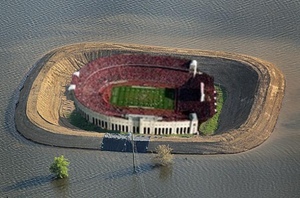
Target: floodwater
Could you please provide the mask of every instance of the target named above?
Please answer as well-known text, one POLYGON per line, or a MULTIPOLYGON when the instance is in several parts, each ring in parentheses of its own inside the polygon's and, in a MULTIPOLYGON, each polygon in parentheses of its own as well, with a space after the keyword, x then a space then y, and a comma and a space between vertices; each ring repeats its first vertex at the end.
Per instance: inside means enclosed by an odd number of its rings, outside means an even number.
POLYGON ((2 1, 0 11, 0 68, 1 72, 0 117, 0 197, 287 197, 300 197, 300 107, 298 103, 300 95, 300 55, 300 0, 255 0, 251 1, 239 0, 189 0, 115 1, 76 0, 64 1, 55 0, 39 1, 28 0, 2 1), (278 66, 286 76, 286 94, 277 124, 271 137, 259 147, 241 154, 204 156, 192 155, 176 155, 173 166, 169 168, 151 168, 151 154, 137 154, 138 174, 133 174, 131 154, 126 153, 106 152, 86 150, 57 148, 34 143, 26 139, 16 132, 14 125, 14 106, 17 96, 15 91, 22 82, 25 74, 42 56, 53 49, 65 45, 80 42, 116 42, 223 51, 240 53, 255 56, 271 62, 278 66), (62 154, 71 161, 68 180, 58 181, 52 179, 48 169, 54 157, 62 154))

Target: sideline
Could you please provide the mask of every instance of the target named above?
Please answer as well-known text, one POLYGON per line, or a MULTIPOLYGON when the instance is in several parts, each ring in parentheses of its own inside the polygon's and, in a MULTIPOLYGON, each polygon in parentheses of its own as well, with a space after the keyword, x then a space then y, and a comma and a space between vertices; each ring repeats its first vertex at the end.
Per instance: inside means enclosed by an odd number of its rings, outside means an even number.
MULTIPOLYGON (((284 94, 285 80, 281 71, 272 64, 256 58, 244 55, 230 53, 210 51, 204 51, 193 49, 181 49, 125 44, 95 43, 82 43, 59 48, 48 53, 38 61, 20 89, 19 101, 16 105, 15 116, 16 129, 26 138, 39 143, 47 145, 72 148, 100 149, 104 134, 100 133, 83 131, 75 128, 66 127, 61 120, 59 112, 63 104, 66 100, 65 91, 72 73, 88 62, 102 56, 123 52, 155 53, 198 58, 206 64, 203 69, 210 71, 217 81, 226 87, 230 95, 234 92, 239 81, 233 83, 227 81, 238 79, 239 74, 244 73, 244 77, 254 73, 248 82, 256 84, 255 89, 248 91, 255 94, 241 98, 229 98, 223 108, 227 108, 227 114, 231 110, 237 112, 231 116, 223 116, 224 130, 213 136, 201 136, 190 138, 164 137, 159 138, 151 137, 148 149, 149 153, 154 151, 156 146, 162 144, 168 144, 173 149, 173 153, 192 154, 222 154, 237 153, 249 150, 263 143, 271 134, 275 126, 281 106, 284 94), (48 97, 50 92, 53 97, 48 97), (235 110, 234 104, 238 104, 235 110)), ((249 86, 244 82, 243 86, 249 86)))

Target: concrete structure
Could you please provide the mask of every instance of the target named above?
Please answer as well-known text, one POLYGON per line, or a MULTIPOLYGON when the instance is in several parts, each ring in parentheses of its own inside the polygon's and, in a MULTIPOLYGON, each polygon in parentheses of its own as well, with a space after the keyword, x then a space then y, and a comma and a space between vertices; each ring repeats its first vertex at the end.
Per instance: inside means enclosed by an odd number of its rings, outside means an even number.
POLYGON ((100 58, 88 64, 80 70, 73 74, 72 81, 69 90, 72 94, 76 108, 86 120, 104 129, 110 130, 143 134, 161 135, 166 134, 193 134, 198 132, 199 123, 207 120, 215 114, 216 104, 216 96, 212 77, 197 71, 197 62, 173 57, 126 54, 109 57, 100 58), (129 85, 150 86, 176 88, 175 110, 165 110, 138 108, 122 108, 112 106, 109 101, 111 88, 117 84, 125 84, 129 85))

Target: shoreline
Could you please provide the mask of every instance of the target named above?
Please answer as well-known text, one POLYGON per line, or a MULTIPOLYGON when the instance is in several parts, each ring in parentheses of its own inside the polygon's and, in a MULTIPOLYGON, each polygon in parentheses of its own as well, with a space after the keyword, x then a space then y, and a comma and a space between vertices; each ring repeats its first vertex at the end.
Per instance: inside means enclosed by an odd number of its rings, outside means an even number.
POLYGON ((73 72, 90 61, 100 56, 105 55, 106 51, 110 52, 126 51, 150 53, 159 53, 172 55, 201 57, 215 59, 220 59, 220 61, 235 61, 256 72, 258 77, 258 83, 256 88, 254 97, 250 99, 252 104, 248 115, 244 115, 246 119, 236 128, 211 136, 200 136, 189 138, 165 137, 157 138, 151 137, 148 150, 149 152, 154 151, 156 146, 160 144, 168 144, 173 149, 173 153, 190 154, 223 154, 238 153, 246 151, 256 147, 263 143, 271 134, 275 126, 279 113, 284 94, 285 82, 283 74, 272 64, 256 58, 244 55, 230 53, 210 51, 205 51, 193 49, 181 49, 125 44, 93 43, 85 43, 66 46, 54 50, 48 53, 39 60, 29 74, 20 90, 19 101, 16 105, 15 120, 17 130, 25 137, 35 142, 47 145, 72 148, 100 149, 104 133, 90 132, 66 127, 61 116, 62 109, 68 101, 65 91, 73 72), (50 87, 53 97, 49 97, 46 94, 50 87))

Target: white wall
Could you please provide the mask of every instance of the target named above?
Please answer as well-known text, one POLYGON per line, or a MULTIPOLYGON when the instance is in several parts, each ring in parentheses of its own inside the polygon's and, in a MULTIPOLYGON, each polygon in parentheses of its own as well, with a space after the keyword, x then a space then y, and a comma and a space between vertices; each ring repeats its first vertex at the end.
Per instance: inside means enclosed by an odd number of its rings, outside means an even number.
POLYGON ((89 109, 83 105, 74 97, 74 102, 77 109, 83 114, 84 114, 86 119, 90 122, 103 128, 110 130, 118 130, 124 132, 131 132, 143 134, 161 135, 164 134, 192 134, 198 132, 198 121, 185 120, 183 121, 156 121, 152 119, 148 119, 144 118, 138 118, 134 119, 130 118, 126 119, 127 118, 120 118, 111 116, 107 116, 103 114, 97 113, 89 109))

